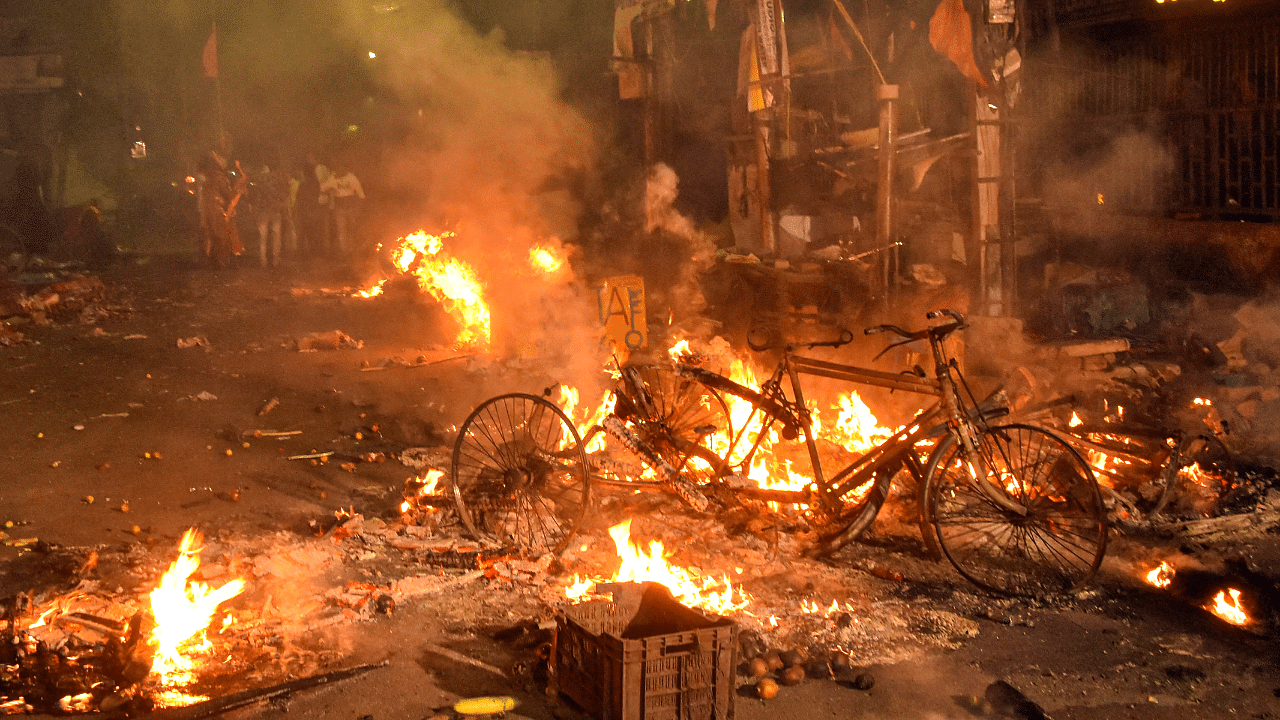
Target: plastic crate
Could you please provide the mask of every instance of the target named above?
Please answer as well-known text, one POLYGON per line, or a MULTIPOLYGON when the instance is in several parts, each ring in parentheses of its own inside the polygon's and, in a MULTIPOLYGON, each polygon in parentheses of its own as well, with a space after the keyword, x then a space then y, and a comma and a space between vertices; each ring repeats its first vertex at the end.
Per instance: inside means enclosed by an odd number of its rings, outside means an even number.
POLYGON ((734 620, 706 615, 677 603, 664 586, 648 583, 614 585, 614 601, 595 601, 568 607, 558 616, 554 656, 554 680, 559 691, 597 720, 730 720, 734 715, 734 684, 738 628, 734 620))

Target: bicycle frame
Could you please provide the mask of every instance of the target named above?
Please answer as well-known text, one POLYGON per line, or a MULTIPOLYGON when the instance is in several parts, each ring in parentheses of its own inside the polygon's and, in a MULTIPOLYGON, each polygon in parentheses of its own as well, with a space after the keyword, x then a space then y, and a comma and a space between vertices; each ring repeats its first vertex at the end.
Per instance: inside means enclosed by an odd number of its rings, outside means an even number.
MULTIPOLYGON (((869 475, 892 463, 905 462, 918 481, 923 479, 923 468, 911 448, 921 441, 937 434, 937 427, 946 421, 945 403, 937 402, 921 411, 909 424, 830 478, 826 477, 812 426, 812 417, 806 405, 801 375, 809 375, 939 397, 943 387, 935 380, 830 362, 795 354, 793 347, 785 346, 781 360, 758 392, 694 365, 678 363, 674 369, 677 374, 743 397, 751 403, 752 411, 744 423, 749 427, 760 412, 765 418, 737 466, 748 466, 774 423, 781 423, 785 437, 794 437, 790 431, 803 432, 819 500, 828 510, 838 506, 837 498, 849 490, 865 483, 869 475), (787 398, 782 388, 783 377, 790 381, 792 398, 787 398)), ((812 492, 763 489, 747 486, 734 491, 762 500, 790 503, 809 503, 813 500, 812 492)), ((739 451, 739 443, 745 436, 734 438, 726 456, 732 456, 739 451)))
MULTIPOLYGON (((937 435, 936 428, 943 423, 960 442, 969 461, 968 471, 980 490, 1000 508, 1023 515, 1027 509, 1011 499, 1005 490, 993 484, 977 446, 952 373, 954 367, 945 350, 944 338, 961 326, 959 322, 932 328, 908 337, 908 341, 927 338, 935 363, 935 378, 887 372, 832 362, 795 354, 793 345, 782 345, 782 358, 768 380, 763 383, 759 393, 733 383, 735 392, 751 401, 753 409, 747 420, 748 427, 758 411, 767 416, 740 464, 748 466, 773 422, 781 422, 785 431, 790 428, 802 430, 820 502, 829 509, 839 506, 838 498, 848 491, 866 482, 875 472, 892 463, 903 462, 917 480, 924 480, 919 459, 909 450, 921 441, 937 435), (938 402, 924 409, 906 426, 829 479, 825 476, 800 375, 809 375, 895 390, 901 390, 939 398, 938 402), (783 376, 790 381, 792 398, 788 399, 782 389, 783 376)), ((738 488, 739 492, 770 500, 795 503, 808 501, 811 494, 803 492, 738 488)), ((694 366, 679 365, 677 373, 706 382, 708 372, 694 366)), ((739 438, 735 440, 726 456, 736 451, 739 438)))
MULTIPOLYGON (((805 436, 807 448, 818 488, 821 493, 830 493, 822 467, 815 439, 812 432, 811 415, 805 401, 800 376, 804 374, 897 390, 901 390, 940 397, 942 390, 938 382, 927 379, 844 365, 793 354, 787 348, 780 366, 789 379, 805 436)), ((937 403, 914 417, 912 424, 868 452, 850 467, 859 466, 907 441, 911 446, 925 437, 941 409, 942 403, 937 403)))

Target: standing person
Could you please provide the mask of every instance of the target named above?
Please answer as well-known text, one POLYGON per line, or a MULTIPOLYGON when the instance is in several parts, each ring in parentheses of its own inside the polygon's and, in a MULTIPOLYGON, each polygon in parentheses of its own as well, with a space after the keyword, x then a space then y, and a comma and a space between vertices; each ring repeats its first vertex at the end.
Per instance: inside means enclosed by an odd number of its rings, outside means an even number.
POLYGON ((288 189, 287 205, 284 218, 285 224, 285 234, 290 257, 296 260, 298 256, 298 239, 299 233, 298 228, 297 201, 300 182, 294 171, 287 171, 288 189))
POLYGON ((13 230, 20 234, 24 245, 28 251, 39 254, 47 252, 55 236, 55 219, 44 202, 42 174, 36 160, 30 157, 24 157, 17 164, 12 175, 0 190, 0 221, 12 226, 13 230))
POLYGON ((321 191, 321 185, 328 180, 331 174, 328 168, 312 155, 308 155, 302 169, 297 201, 298 215, 303 244, 307 253, 313 256, 318 256, 326 250, 329 242, 329 215, 328 196, 321 191))
POLYGON ((241 254, 244 248, 234 221, 237 207, 247 183, 242 172, 234 183, 226 168, 226 161, 212 149, 201 159, 198 169, 198 203, 200 218, 200 231, 203 253, 210 262, 220 267, 229 263, 232 258, 241 254))
POLYGON ((274 170, 264 165, 256 181, 252 183, 250 199, 259 235, 259 255, 260 263, 263 267, 279 265, 281 258, 283 221, 288 208, 290 185, 289 175, 281 167, 274 170))
POLYGON ((360 204, 366 197, 358 178, 344 165, 335 165, 335 171, 330 179, 321 185, 322 192, 328 192, 332 200, 335 232, 335 248, 338 254, 344 254, 351 251, 354 239, 353 235, 360 204))

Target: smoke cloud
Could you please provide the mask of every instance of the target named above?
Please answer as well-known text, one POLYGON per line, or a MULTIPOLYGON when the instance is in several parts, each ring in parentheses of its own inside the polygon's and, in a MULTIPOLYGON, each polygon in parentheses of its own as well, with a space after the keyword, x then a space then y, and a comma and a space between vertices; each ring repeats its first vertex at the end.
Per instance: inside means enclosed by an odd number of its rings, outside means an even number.
MULTIPOLYGON (((483 36, 441 3, 425 3, 406 11, 388 11, 371 20, 353 8, 350 32, 377 52, 379 90, 407 121, 401 140, 380 150, 378 183, 392 196, 408 199, 392 209, 410 215, 383 224, 419 223, 429 232, 452 230, 458 234, 446 243, 450 253, 472 265, 481 279, 493 319, 494 350, 498 355, 535 363, 560 380, 580 385, 601 372, 604 361, 593 316, 594 294, 583 282, 562 275, 553 281, 529 270, 529 251, 536 244, 558 248, 575 239, 582 209, 579 188, 594 171, 598 155, 598 130, 562 97, 563 89, 549 55, 508 50, 499 31, 483 36)), ((395 238, 378 239, 389 245, 395 238)))

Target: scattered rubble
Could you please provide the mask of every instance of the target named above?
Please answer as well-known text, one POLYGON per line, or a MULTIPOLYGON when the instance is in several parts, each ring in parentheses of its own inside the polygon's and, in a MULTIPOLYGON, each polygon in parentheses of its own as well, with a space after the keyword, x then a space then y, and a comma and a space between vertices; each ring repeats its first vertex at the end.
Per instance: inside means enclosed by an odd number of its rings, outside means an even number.
POLYGON ((315 332, 298 338, 294 341, 299 352, 313 352, 323 350, 356 349, 364 348, 363 341, 358 341, 338 330, 323 332, 315 332))

